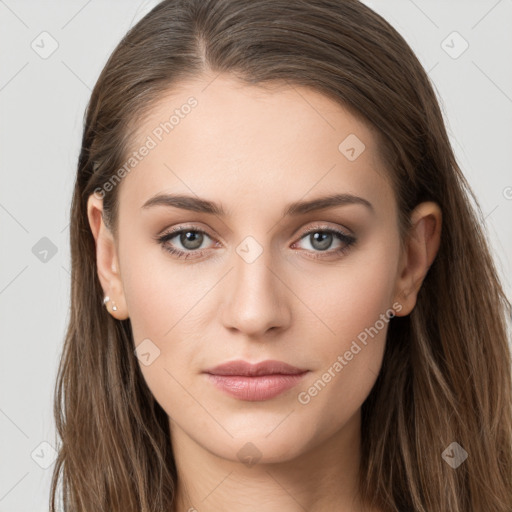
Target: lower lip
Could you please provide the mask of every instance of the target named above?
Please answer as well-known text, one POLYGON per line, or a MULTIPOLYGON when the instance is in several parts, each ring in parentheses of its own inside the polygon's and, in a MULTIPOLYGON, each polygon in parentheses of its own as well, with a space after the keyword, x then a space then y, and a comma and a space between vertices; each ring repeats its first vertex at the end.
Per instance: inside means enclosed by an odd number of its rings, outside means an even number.
POLYGON ((242 400, 251 401, 264 401, 275 397, 287 390, 293 388, 308 373, 307 371, 300 374, 287 375, 283 374, 279 374, 256 376, 242 376, 234 375, 224 376, 220 375, 206 374, 210 381, 220 389, 230 395, 242 400))

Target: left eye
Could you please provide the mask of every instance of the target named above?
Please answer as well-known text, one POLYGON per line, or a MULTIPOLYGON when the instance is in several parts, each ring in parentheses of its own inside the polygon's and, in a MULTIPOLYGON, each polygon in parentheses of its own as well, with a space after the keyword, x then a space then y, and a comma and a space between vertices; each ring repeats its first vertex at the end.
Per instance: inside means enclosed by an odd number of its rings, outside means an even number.
POLYGON ((309 241, 310 245, 314 251, 319 251, 323 252, 330 248, 335 239, 348 245, 350 245, 352 238, 339 231, 331 229, 316 229, 306 233, 306 234, 302 236, 300 240, 304 240, 309 241))

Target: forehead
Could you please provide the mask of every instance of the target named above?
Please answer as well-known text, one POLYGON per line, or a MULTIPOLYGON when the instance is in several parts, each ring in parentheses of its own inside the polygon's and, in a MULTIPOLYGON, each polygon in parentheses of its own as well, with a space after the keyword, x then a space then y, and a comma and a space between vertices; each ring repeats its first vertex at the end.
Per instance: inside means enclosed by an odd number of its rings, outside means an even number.
POLYGON ((381 195, 382 199, 391 193, 379 154, 378 138, 373 128, 342 105, 314 90, 289 84, 258 86, 247 85, 229 76, 221 75, 180 84, 158 99, 138 126, 131 151, 137 154, 123 179, 119 202, 140 208, 149 197, 161 191, 186 193, 220 200, 229 207, 229 202, 250 208, 261 208, 263 200, 269 208, 272 202, 290 202, 309 194, 333 191, 374 196, 381 195), (250 190, 254 203, 247 202, 247 194, 250 190))

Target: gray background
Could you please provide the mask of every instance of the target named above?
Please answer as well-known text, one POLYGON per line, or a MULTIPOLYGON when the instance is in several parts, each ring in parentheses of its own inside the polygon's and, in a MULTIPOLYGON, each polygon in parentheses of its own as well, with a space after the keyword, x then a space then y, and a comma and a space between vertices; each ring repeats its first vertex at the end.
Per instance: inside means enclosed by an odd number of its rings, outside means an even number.
MULTIPOLYGON (((91 90, 107 58, 127 29, 155 5, 156 1, 65 0, 55 1, 0 0, 0 130, 1 156, 0 221, 1 230, 0 265, 1 356, 0 363, 0 512, 29 512, 47 511, 54 439, 53 394, 56 372, 69 312, 70 269, 68 216, 82 127, 83 112, 91 90), (57 43, 55 52, 48 54, 57 43)), ((365 2, 386 18, 410 43, 435 84, 458 161, 476 193, 483 210, 488 234, 508 297, 512 299, 510 276, 512 261, 512 35, 512 0, 449 1, 401 0, 381 2, 374 0, 365 2)))

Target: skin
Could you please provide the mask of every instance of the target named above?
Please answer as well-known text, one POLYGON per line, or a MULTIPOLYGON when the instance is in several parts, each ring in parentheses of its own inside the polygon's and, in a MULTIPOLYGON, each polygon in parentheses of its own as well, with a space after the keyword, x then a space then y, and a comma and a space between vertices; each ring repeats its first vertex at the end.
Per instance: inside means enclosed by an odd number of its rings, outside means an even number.
MULTIPOLYGON (((102 199, 92 194, 88 201, 88 214, 97 249, 98 274, 104 291, 115 303, 117 310, 107 309, 118 320, 130 318, 136 346, 148 337, 160 353, 148 366, 141 364, 142 373, 155 398, 169 416, 172 442, 179 474, 176 512, 226 510, 279 512, 364 511, 355 486, 360 456, 361 407, 374 384, 381 367, 388 323, 338 372, 307 404, 299 403, 298 394, 314 385, 363 331, 375 324, 391 308, 397 316, 408 315, 415 306, 418 290, 439 248, 442 212, 434 202, 421 203, 411 214, 412 226, 404 251, 400 248, 395 197, 379 155, 376 133, 362 120, 320 93, 303 87, 259 88, 243 84, 228 76, 220 75, 182 84, 157 102, 138 130, 135 150, 172 111, 194 96, 199 103, 120 183, 119 235, 115 238, 101 221, 102 199), (310 371, 299 385, 269 400, 248 402, 231 397, 214 387, 202 372, 208 368, 235 358, 255 362, 273 358, 310 371), (201 257, 178 260, 153 239, 173 227, 190 227, 190 223, 206 232, 200 248, 206 251, 201 257), (181 193, 216 201, 228 212, 226 217, 163 206, 141 208, 145 201, 159 193, 181 193), (283 218, 282 209, 291 202, 316 198, 334 193, 351 193, 371 202, 374 212, 360 204, 348 204, 283 218), (343 255, 332 251, 346 244, 335 237, 324 252, 304 230, 315 227, 340 229, 358 239, 343 255), (351 133, 365 144, 365 150, 352 162, 337 147, 351 133), (263 253, 249 264, 236 250, 247 236, 253 236, 263 253), (237 454, 248 442, 256 447, 259 459, 255 465, 245 464, 237 454)), ((178 235, 166 244, 187 252, 178 235)))

